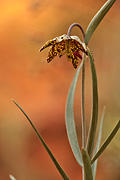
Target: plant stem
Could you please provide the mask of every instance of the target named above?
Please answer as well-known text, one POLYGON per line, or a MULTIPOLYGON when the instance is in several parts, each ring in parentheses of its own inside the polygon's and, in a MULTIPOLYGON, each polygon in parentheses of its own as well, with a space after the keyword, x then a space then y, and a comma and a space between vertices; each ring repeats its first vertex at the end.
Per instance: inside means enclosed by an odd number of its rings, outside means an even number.
POLYGON ((71 36, 71 32, 73 27, 76 26, 78 26, 80 29, 83 35, 83 42, 85 38, 85 32, 81 25, 78 23, 73 23, 69 28, 67 34, 69 36, 71 36))
POLYGON ((82 147, 82 152, 83 166, 83 172, 82 170, 83 174, 83 180, 93 180, 93 177, 91 163, 90 158, 86 150, 82 147))
POLYGON ((81 102, 81 109, 82 111, 81 110, 82 122, 82 145, 85 149, 86 145, 86 127, 85 112, 85 72, 86 60, 86 56, 87 55, 83 54, 83 62, 82 73, 82 77, 81 92, 81 99, 82 97, 81 102))
MULTIPOLYGON (((84 93, 85 89, 85 68, 86 60, 86 56, 87 55, 83 54, 83 60, 82 75, 82 87, 81 94, 82 92, 81 96, 82 98, 81 102, 82 114, 82 145, 85 149, 86 145, 86 128, 85 113, 85 91, 84 93)), ((79 23, 73 23, 69 28, 67 34, 69 36, 71 36, 71 32, 73 27, 78 26, 80 29, 83 35, 83 42, 85 38, 85 33, 83 28, 82 27, 79 23)))
POLYGON ((98 93, 97 82, 97 78, 96 71, 94 63, 94 59, 89 49, 90 48, 86 48, 88 49, 88 54, 90 63, 92 78, 92 111, 90 123, 88 135, 87 144, 87 151, 91 159, 92 155, 94 146, 96 131, 98 118, 98 93))

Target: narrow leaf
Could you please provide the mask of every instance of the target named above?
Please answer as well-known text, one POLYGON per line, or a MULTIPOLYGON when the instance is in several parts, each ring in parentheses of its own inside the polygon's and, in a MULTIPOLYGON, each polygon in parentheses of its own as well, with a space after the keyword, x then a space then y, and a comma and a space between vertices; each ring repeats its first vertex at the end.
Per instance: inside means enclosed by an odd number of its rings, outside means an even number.
POLYGON ((66 174, 55 158, 51 151, 41 136, 38 132, 37 130, 28 116, 20 106, 13 100, 12 100, 16 105, 22 112, 25 116, 31 125, 36 134, 43 145, 49 155, 56 167, 63 178, 65 180, 69 180, 68 176, 66 174))
POLYGON ((118 122, 108 137, 102 145, 96 154, 91 161, 92 164, 102 153, 107 147, 110 143, 116 134, 120 127, 120 119, 118 122))
POLYGON ((79 67, 76 73, 71 86, 69 91, 66 105, 66 115, 65 113, 66 121, 66 125, 67 133, 71 148, 76 159, 79 165, 82 166, 82 158, 80 149, 78 141, 77 136, 75 125, 74 112, 74 97, 75 93, 76 85, 79 75, 81 69, 83 64, 83 62, 82 62, 79 67))
POLYGON ((83 173, 84 177, 83 179, 86 180, 93 180, 92 170, 91 163, 90 159, 88 154, 84 148, 82 148, 82 152, 83 166, 83 171, 84 175, 83 173))
POLYGON ((89 24, 86 31, 85 40, 85 44, 87 45, 93 33, 96 29, 99 24, 107 13, 112 6, 115 2, 117 0, 108 0, 97 13, 93 18, 89 24))
MULTIPOLYGON (((101 120, 99 128, 98 139, 97 140, 95 149, 94 154, 95 155, 98 150, 99 149, 102 135, 103 122, 105 113, 106 107, 104 107, 102 114, 101 120)), ((95 180, 96 172, 97 164, 98 160, 97 160, 93 163, 92 168, 93 176, 93 180, 95 180)))
POLYGON ((93 98, 92 96, 93 101, 92 106, 92 114, 91 118, 89 131, 88 135, 87 150, 87 151, 91 158, 92 154, 94 145, 96 130, 97 126, 98 112, 98 97, 97 82, 96 70, 95 69, 94 60, 91 53, 89 49, 88 50, 88 54, 90 62, 92 77, 92 92, 93 96, 92 94, 93 98))

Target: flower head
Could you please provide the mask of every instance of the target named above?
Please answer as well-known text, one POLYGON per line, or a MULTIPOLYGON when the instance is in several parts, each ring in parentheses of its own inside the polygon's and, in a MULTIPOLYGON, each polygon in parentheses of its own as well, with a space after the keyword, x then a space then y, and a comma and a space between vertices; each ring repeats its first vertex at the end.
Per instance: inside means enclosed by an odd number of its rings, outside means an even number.
POLYGON ((82 59, 82 56, 80 55, 80 51, 84 52, 87 56, 87 50, 85 44, 82 42, 80 40, 77 36, 69 36, 65 34, 61 36, 60 36, 46 42, 39 51, 41 52, 44 49, 50 46, 51 46, 51 47, 48 54, 47 60, 48 64, 54 57, 58 55, 60 57, 64 55, 65 53, 66 55, 68 60, 71 61, 75 69, 76 67, 77 69, 78 64, 78 60, 79 58, 82 59))

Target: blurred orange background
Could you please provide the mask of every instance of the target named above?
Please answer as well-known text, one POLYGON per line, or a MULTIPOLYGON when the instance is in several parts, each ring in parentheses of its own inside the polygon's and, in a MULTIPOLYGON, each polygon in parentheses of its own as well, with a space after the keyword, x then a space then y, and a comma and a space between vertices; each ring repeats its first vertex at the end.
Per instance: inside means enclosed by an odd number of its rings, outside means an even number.
MULTIPOLYGON (((68 91, 73 78, 76 71, 70 62, 68 62, 65 56, 61 58, 56 57, 51 63, 47 64, 46 61, 48 48, 40 53, 38 51, 43 44, 48 40, 60 35, 67 33, 68 27, 75 22, 80 23, 85 30, 91 19, 106 1, 104 0, 98 1, 92 0, 81 1, 83 0, 56 0, 5 0, 0 2, 0 91, 0 178, 2 180, 9 180, 9 174, 14 175, 17 180, 60 180, 62 179, 51 160, 36 136, 33 130, 23 115, 13 103, 11 100, 12 98, 18 102, 29 116, 61 165, 71 180, 77 180, 82 178, 81 169, 74 158, 68 142, 65 125, 65 107, 68 91)), ((104 124, 102 141, 105 139, 116 123, 120 116, 120 59, 119 55, 120 49, 120 0, 116 2, 97 29, 90 41, 89 46, 94 55, 98 80, 99 100, 99 121, 102 113, 103 105, 107 106, 106 114, 104 124)), ((120 180, 120 133, 118 133, 110 145, 101 156, 98 163, 98 168, 96 180, 120 180)), ((86 110, 87 128, 89 123, 91 108, 91 76, 90 72, 89 61, 86 62, 86 110)), ((80 100, 80 91, 81 77, 78 82, 75 99, 75 111, 76 125, 80 141, 81 143, 80 100)), ((73 29, 72 34, 82 37, 80 31, 77 27, 73 29)))

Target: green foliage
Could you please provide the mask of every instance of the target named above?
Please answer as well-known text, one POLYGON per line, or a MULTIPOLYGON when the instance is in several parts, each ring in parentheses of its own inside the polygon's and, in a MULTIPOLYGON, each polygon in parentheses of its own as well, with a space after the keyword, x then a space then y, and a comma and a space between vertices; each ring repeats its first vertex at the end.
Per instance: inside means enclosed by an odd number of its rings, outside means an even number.
POLYGON ((76 85, 79 75, 81 69, 83 65, 83 60, 79 67, 76 73, 74 78, 70 89, 68 95, 66 107, 66 113, 65 117, 66 121, 66 127, 69 141, 74 155, 79 165, 82 166, 82 159, 79 145, 77 137, 77 134, 75 126, 74 113, 74 98, 76 85))
MULTIPOLYGON (((83 178, 84 180, 88 180, 95 179, 97 163, 97 162, 98 161, 94 162, 105 149, 111 141, 117 132, 119 128, 119 121, 118 123, 111 134, 110 135, 100 149, 99 148, 101 140, 102 133, 102 129, 104 116, 104 112, 103 112, 100 126, 99 131, 98 140, 97 138, 96 146, 94 154, 95 154, 94 158, 92 160, 92 157, 94 145, 95 138, 97 125, 98 119, 98 95, 97 80, 97 76, 94 63, 94 59, 88 47, 88 54, 90 62, 91 71, 92 77, 92 102, 93 100, 92 107, 92 111, 90 124, 88 136, 87 145, 86 149, 82 148, 83 169, 84 174, 83 178), (92 168, 92 170, 91 169, 90 161, 93 163, 92 168), (91 173, 91 171, 92 172, 92 176, 91 173)), ((85 35, 85 44, 88 45, 89 41, 97 27, 112 6, 114 4, 115 0, 108 0, 93 18, 88 26, 87 31, 86 29, 86 34, 85 34, 82 29, 83 36, 84 38, 84 33, 85 35)), ((73 102, 71 102, 72 106, 72 107, 69 105, 70 93, 70 91, 73 97, 75 92, 74 88, 76 87, 71 86, 68 97, 67 101, 67 105, 66 109, 67 109, 66 117, 66 121, 68 121, 67 113, 69 117, 69 112, 73 111, 71 108, 73 108, 73 102)), ((84 117, 81 117, 82 121, 82 124, 85 124, 84 105, 84 80, 85 76, 83 73, 82 79, 82 95, 81 100, 82 98, 82 116, 84 117)), ((69 136, 69 135, 71 131, 71 126, 70 128, 68 127, 67 129, 69 141, 74 141, 74 136, 69 136)), ((74 82, 75 78, 77 79, 78 79, 78 75, 77 78, 75 73, 75 77, 72 84, 73 86, 74 82)), ((82 136, 84 136, 86 133, 87 132, 82 132, 82 136)), ((74 116, 72 116, 72 121, 74 121, 74 116)), ((82 141, 86 139, 84 138, 86 137, 82 137, 82 141)), ((83 126, 82 129, 84 131, 86 130, 83 126)), ((74 157, 75 156, 76 158, 76 155, 73 150, 74 157)), ((74 24, 70 26, 74 28, 74 24)), ((81 72, 84 73, 86 71, 84 70, 81 72)), ((83 142, 82 142, 83 145, 87 143, 83 142)), ((68 30, 71 32, 71 29, 68 30)), ((74 98, 73 99, 71 98, 74 102, 74 98)), ((83 61, 85 63, 84 58, 83 61)), ((85 66, 84 64, 83 69, 85 66)), ((76 132, 73 133, 77 134, 76 132)), ((77 157, 76 160, 78 161, 77 157)))
MULTIPOLYGON (((71 32, 71 31, 74 26, 78 26, 82 32, 83 34, 84 43, 83 44, 87 52, 89 59, 91 69, 92 79, 92 104, 91 117, 88 136, 86 142, 85 113, 84 101, 85 71, 85 67, 86 57, 83 53, 83 60, 78 69, 75 75, 70 88, 69 91, 66 106, 66 112, 65 116, 67 133, 71 148, 75 158, 78 163, 82 168, 83 172, 83 180, 95 180, 97 161, 98 157, 100 156, 110 143, 118 131, 120 127, 120 119, 117 124, 112 131, 100 148, 100 146, 102 133, 103 122, 105 111, 105 109, 104 109, 101 120, 99 128, 98 136, 97 141, 95 146, 95 144, 96 131, 98 120, 98 95, 97 80, 97 76, 95 67, 94 63, 94 59, 88 47, 85 47, 88 45, 89 41, 93 34, 96 29, 104 17, 115 2, 115 0, 108 0, 93 18, 87 28, 86 33, 84 31, 82 27, 82 26, 77 23, 72 24, 69 29, 68 32, 69 37, 71 32), (82 102, 82 118, 81 116, 82 124, 82 139, 82 143, 83 147, 81 148, 80 148, 78 140, 77 135, 75 124, 74 111, 74 99, 76 86, 79 76, 81 69, 82 71, 82 98, 81 96, 82 102), (93 153, 94 145, 95 147, 95 151, 93 153)), ((64 180, 69 180, 68 176, 66 174, 55 158, 54 156, 41 136, 36 129, 32 122, 27 115, 19 105, 13 100, 13 101, 26 117, 31 125, 36 134, 46 150, 56 167, 64 180)))
POLYGON ((88 137, 87 150, 90 157, 92 157, 93 150, 95 138, 96 130, 97 126, 98 114, 98 97, 97 82, 96 70, 95 69, 94 60, 91 53, 89 49, 88 50, 88 54, 90 62, 92 77, 92 89, 93 93, 91 94, 93 94, 92 101, 93 101, 92 108, 92 112, 89 131, 88 137))
POLYGON ((89 24, 86 31, 85 39, 85 43, 87 46, 90 39, 92 36, 92 35, 98 26, 99 24, 107 13, 112 6, 115 2, 117 0, 108 0, 97 13, 93 18, 89 24))
POLYGON ((120 127, 120 120, 119 120, 114 128, 111 132, 110 134, 100 148, 95 155, 91 161, 92 164, 102 153, 107 147, 110 143, 118 131, 120 127))
MULTIPOLYGON (((101 141, 102 134, 103 122, 105 114, 105 112, 106 108, 104 106, 104 108, 101 119, 99 129, 98 133, 99 131, 98 136, 95 149, 94 154, 94 156, 99 149, 101 141)), ((97 159, 92 165, 93 179, 94 180, 95 180, 96 173, 97 163, 97 159)))
POLYGON ((83 166, 83 174, 84 180, 93 180, 93 176, 92 171, 91 163, 89 155, 85 149, 83 148, 82 147, 82 152, 83 166))
POLYGON ((27 119, 31 125, 34 131, 43 145, 45 149, 49 155, 56 167, 63 178, 65 180, 69 180, 68 176, 67 175, 59 164, 56 159, 47 145, 37 130, 28 116, 20 106, 17 102, 12 99, 16 106, 20 109, 27 119))

